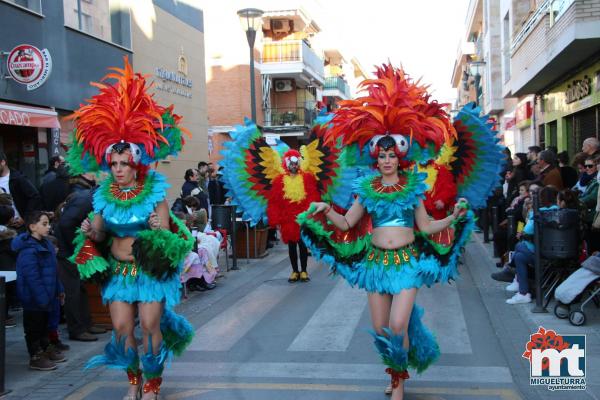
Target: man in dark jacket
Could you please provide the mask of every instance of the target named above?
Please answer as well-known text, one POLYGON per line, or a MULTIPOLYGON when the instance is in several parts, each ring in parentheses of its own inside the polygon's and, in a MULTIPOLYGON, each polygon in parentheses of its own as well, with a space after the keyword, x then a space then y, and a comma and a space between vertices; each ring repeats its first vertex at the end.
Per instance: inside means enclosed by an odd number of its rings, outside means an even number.
POLYGON ((23 226, 23 218, 28 214, 34 211, 38 211, 42 209, 41 197, 38 191, 32 183, 22 174, 16 170, 10 169, 7 163, 7 158, 5 153, 0 150, 0 191, 11 194, 13 201, 16 213, 13 226, 19 228, 23 226))
POLYGON ((69 193, 69 175, 64 164, 64 158, 61 156, 56 156, 51 158, 49 168, 42 179, 42 183, 40 187, 40 192, 44 209, 44 211, 54 212, 60 203, 64 201, 69 193))
POLYGON ((104 329, 93 326, 90 313, 86 288, 81 281, 76 265, 67 260, 73 255, 75 249, 73 244, 76 234, 76 230, 92 210, 92 189, 76 190, 68 196, 55 229, 55 234, 59 243, 58 262, 58 268, 59 276, 65 290, 65 302, 64 309, 70 339, 80 341, 97 341, 95 334, 105 333, 104 329))
POLYGON ((200 208, 205 209, 209 216, 209 200, 208 196, 199 186, 198 180, 200 176, 198 170, 194 169, 187 169, 184 176, 185 181, 183 185, 182 184, 181 197, 183 199, 190 195, 195 197, 199 200, 200 204, 200 208))

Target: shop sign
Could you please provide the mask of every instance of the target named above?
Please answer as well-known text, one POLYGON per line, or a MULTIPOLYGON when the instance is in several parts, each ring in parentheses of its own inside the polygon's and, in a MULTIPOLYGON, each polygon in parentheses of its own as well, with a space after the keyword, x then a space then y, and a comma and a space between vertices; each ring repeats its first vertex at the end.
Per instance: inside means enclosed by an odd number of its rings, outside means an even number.
POLYGON ((7 61, 7 69, 11 77, 18 83, 26 85, 28 90, 35 90, 45 83, 51 73, 52 67, 52 60, 49 51, 46 49, 41 50, 34 46, 26 44, 22 44, 12 49, 9 53, 7 61))
POLYGON ((532 109, 532 101, 527 101, 518 105, 515 114, 515 123, 517 127, 521 129, 527 127, 531 125, 532 109))
POLYGON ((192 99, 192 92, 189 90, 194 86, 192 80, 184 76, 179 72, 171 71, 159 67, 155 69, 155 76, 163 81, 155 85, 155 89, 192 99))
POLYGON ((591 94, 592 88, 592 83, 589 77, 587 75, 582 79, 573 81, 573 83, 567 86, 565 93, 565 103, 569 104, 582 99, 587 96, 591 94))

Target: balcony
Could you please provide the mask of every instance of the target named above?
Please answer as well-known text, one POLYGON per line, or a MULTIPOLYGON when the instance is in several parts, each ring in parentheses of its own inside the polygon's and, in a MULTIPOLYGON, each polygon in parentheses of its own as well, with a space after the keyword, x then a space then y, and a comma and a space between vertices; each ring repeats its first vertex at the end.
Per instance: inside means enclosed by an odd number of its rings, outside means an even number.
POLYGON ((317 83, 322 86, 324 82, 324 62, 309 46, 304 40, 285 40, 276 42, 264 43, 261 61, 261 73, 264 75, 269 75, 273 78, 294 78, 299 86, 303 87, 317 83))
POLYGON ((511 56, 511 75, 508 85, 508 95, 519 96, 542 91, 565 75, 585 62, 592 55, 600 52, 600 0, 592 0, 584 2, 569 0, 545 0, 525 23, 520 31, 515 36, 510 48, 511 56))
POLYGON ((263 126, 265 132, 295 132, 298 136, 302 135, 308 131, 317 115, 317 111, 316 110, 303 107, 281 107, 279 108, 270 108, 265 110, 264 116, 265 118, 263 126))
POLYGON ((324 87, 323 96, 334 97, 339 99, 346 100, 350 99, 350 89, 347 83, 343 78, 339 77, 326 77, 325 80, 324 87))

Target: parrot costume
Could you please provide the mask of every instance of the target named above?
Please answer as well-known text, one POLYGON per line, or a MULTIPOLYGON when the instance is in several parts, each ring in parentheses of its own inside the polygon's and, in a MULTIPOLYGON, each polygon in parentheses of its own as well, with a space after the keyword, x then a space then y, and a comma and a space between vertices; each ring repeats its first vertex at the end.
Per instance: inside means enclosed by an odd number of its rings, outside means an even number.
POLYGON ((168 185, 164 176, 150 169, 150 165, 180 151, 184 141, 181 133, 186 131, 179 125, 181 118, 173 113, 172 107, 160 107, 147 92, 148 88, 144 77, 134 72, 126 57, 125 68, 116 68, 102 80, 113 79, 115 84, 94 83, 101 91, 73 113, 76 127, 73 136, 73 142, 67 157, 71 174, 105 171, 109 173, 94 193, 91 220, 97 215, 102 217, 107 238, 100 242, 94 241, 79 229, 75 241, 75 251, 70 260, 76 264, 82 280, 94 281, 100 283, 104 302, 148 303, 152 302, 165 303, 159 323, 163 339, 158 348, 153 349, 151 337, 145 354, 138 356, 137 348, 126 346, 126 336, 119 337, 115 330, 104 354, 92 358, 85 368, 104 366, 126 370, 130 385, 141 385, 142 374, 145 380, 142 391, 159 394, 164 363, 173 354, 180 355, 191 341, 194 331, 189 322, 172 310, 180 301, 180 270, 186 256, 192 248, 194 239, 183 223, 171 214, 169 223, 170 229, 149 229, 148 219, 159 203, 164 202, 168 185), (110 172, 112 154, 130 151, 129 166, 136 169, 136 184, 130 188, 120 188, 110 172), (133 261, 116 260, 110 251, 112 237, 135 237, 132 249, 133 261))
MULTIPOLYGON (((328 264, 331 271, 368 292, 393 295, 405 290, 453 280, 458 276, 458 259, 474 227, 474 216, 471 209, 438 234, 426 235, 415 226, 415 210, 422 202, 435 219, 445 218, 458 198, 465 198, 472 207, 479 208, 498 184, 503 162, 502 150, 487 116, 480 116, 480 109, 471 104, 464 106, 452 121, 445 110, 445 106, 432 100, 424 87, 414 82, 400 69, 385 65, 376 70, 376 78, 361 83, 367 94, 354 100, 341 101, 339 109, 317 118, 304 163, 316 178, 320 198, 343 216, 356 200, 365 210, 364 215, 352 229, 341 231, 327 219, 324 212, 315 214, 309 209, 298 216, 302 238, 316 259, 328 264), (372 229, 385 226, 396 226, 414 229, 415 241, 397 249, 378 248, 371 243, 372 229), (392 185, 384 184, 380 174, 374 168, 380 150, 379 143, 389 143, 399 160, 398 183, 392 185)), ((271 221, 267 207, 271 206, 268 194, 275 176, 281 172, 278 154, 285 152, 279 146, 269 147, 254 125, 247 125, 232 132, 234 141, 226 145, 224 164, 227 189, 246 217, 255 223, 271 221)), ((439 348, 433 334, 420 322, 424 311, 415 304, 411 314, 407 333, 410 345, 408 349, 403 347, 404 335, 395 334, 387 328, 381 333, 374 333, 375 346, 392 377, 392 384, 397 385, 400 379, 408 377, 407 368, 411 367, 422 373, 439 355, 439 348)))

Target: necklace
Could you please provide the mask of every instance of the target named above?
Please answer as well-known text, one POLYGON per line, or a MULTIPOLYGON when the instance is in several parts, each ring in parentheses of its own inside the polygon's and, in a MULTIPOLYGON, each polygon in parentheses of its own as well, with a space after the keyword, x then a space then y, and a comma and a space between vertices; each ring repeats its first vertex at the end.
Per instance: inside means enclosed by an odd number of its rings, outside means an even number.
POLYGON ((140 186, 136 183, 133 187, 121 188, 114 181, 110 186, 110 192, 114 198, 122 201, 126 201, 134 198, 138 196, 143 190, 143 186, 140 186))
POLYGON ((404 190, 407 179, 404 175, 399 175, 399 181, 393 184, 383 184, 381 175, 377 177, 371 182, 371 187, 375 192, 380 193, 392 193, 399 192, 404 190))

